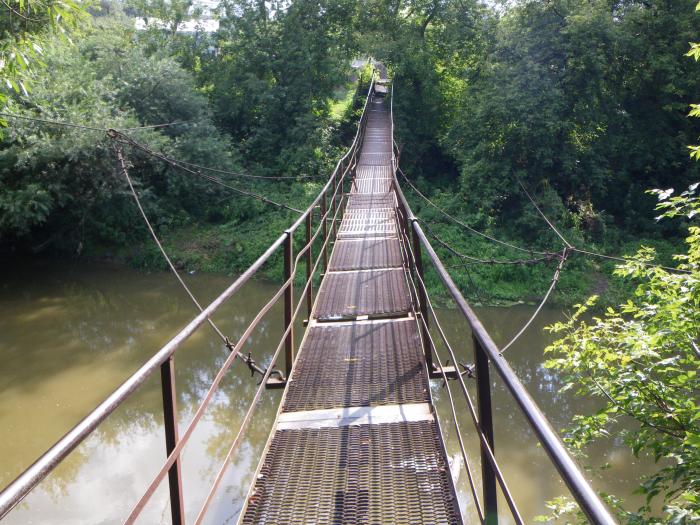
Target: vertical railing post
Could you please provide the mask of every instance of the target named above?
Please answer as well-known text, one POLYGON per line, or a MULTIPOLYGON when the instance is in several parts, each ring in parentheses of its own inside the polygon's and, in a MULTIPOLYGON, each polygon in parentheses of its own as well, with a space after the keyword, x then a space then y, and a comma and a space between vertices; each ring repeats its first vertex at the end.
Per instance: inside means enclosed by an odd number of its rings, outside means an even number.
POLYGON ((289 281, 285 289, 284 298, 284 330, 289 330, 285 338, 285 375, 288 381, 291 373, 294 357, 294 342, 293 315, 293 299, 294 281, 292 273, 293 263, 293 230, 285 230, 287 235, 284 245, 284 278, 285 282, 289 281))
MULTIPOLYGON (((161 366, 161 380, 163 404, 164 425, 167 457, 176 448, 179 439, 177 416, 175 371, 174 366, 174 357, 170 356, 161 366)), ((172 525, 184 525, 185 521, 184 514, 184 503, 182 486, 181 460, 179 456, 171 467, 168 473, 172 525)))
MULTIPOLYGON (((477 338, 472 335, 474 349, 478 412, 480 427, 491 449, 495 455, 493 421, 491 399, 491 390, 488 358, 477 338)), ((482 444, 481 451, 482 481, 485 525, 497 525, 498 521, 497 502, 497 482, 495 473, 482 444)))
POLYGON ((420 313, 424 322, 420 323, 426 362, 429 374, 433 375, 433 361, 432 356, 433 352, 432 343, 429 332, 429 320, 427 299, 421 253, 421 247, 420 240, 416 232, 416 220, 412 219, 412 235, 413 253, 415 261, 415 271, 417 276, 416 280, 420 313))
MULTIPOLYGON (((403 236, 407 242, 409 242, 410 236, 409 232, 408 223, 407 211, 405 207, 401 201, 399 201, 397 206, 399 217, 399 227, 403 236)), ((396 187, 397 181, 394 175, 394 179, 392 182, 396 187)), ((406 261, 407 268, 410 261, 406 261)))
POLYGON ((337 178, 338 174, 337 169, 334 173, 333 177, 332 212, 332 220, 333 222, 332 227, 332 231, 333 239, 335 240, 337 236, 337 225, 336 221, 337 205, 337 183, 338 185, 337 178))
POLYGON ((328 217, 326 216, 327 210, 327 197, 324 189, 321 201, 321 214, 322 226, 323 248, 323 274, 327 273, 328 265, 328 243, 326 242, 328 237, 328 217))
POLYGON ((316 208, 312 208, 307 215, 305 223, 307 251, 306 254, 306 277, 307 287, 306 292, 307 314, 307 319, 311 320, 311 316, 313 304, 313 276, 312 272, 313 264, 311 240, 312 238, 312 221, 314 210, 316 208))

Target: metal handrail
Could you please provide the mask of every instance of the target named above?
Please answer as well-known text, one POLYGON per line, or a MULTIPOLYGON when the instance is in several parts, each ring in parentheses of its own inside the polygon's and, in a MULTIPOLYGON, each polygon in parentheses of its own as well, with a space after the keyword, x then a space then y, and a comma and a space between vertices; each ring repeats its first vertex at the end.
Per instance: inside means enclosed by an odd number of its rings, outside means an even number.
MULTIPOLYGON (((495 343, 448 273, 412 211, 401 189, 394 171, 394 186, 400 205, 405 211, 406 222, 410 223, 412 233, 425 250, 441 281, 456 304, 458 309, 469 325, 473 335, 477 352, 483 351, 516 402, 529 425, 537 436, 542 446, 588 520, 597 525, 614 525, 616 522, 601 499, 591 486, 540 408, 532 398, 495 343)), ((393 83, 391 89, 391 121, 393 130, 393 83)), ((398 146, 394 140, 393 147, 398 152, 398 146)))
MULTIPOLYGON (((330 177, 315 199, 288 229, 278 237, 252 265, 157 352, 118 387, 103 401, 0 492, 0 521, 18 504, 80 444, 110 415, 127 399, 157 370, 167 363, 184 342, 193 334, 229 299, 245 284, 249 281, 280 247, 291 241, 291 236, 307 219, 319 203, 325 203, 325 197, 331 187, 335 188, 333 195, 333 203, 335 207, 338 184, 342 185, 351 165, 344 166, 348 159, 354 159, 362 136, 367 117, 366 110, 376 84, 373 74, 354 139, 344 156, 338 161, 330 177)), ((293 280, 287 280, 282 288, 289 289, 293 286, 293 280)))

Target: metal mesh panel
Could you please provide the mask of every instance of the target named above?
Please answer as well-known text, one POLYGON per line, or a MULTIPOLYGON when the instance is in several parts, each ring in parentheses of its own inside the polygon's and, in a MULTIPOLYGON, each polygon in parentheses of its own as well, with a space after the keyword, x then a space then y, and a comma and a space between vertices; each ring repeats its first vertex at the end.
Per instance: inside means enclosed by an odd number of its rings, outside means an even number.
POLYGON ((436 425, 431 421, 352 426, 338 428, 283 430, 276 433, 250 498, 242 523, 249 524, 385 525, 392 524, 461 524, 457 502, 452 490, 448 466, 442 453, 436 425))
POLYGON ((391 153, 387 152, 377 153, 366 153, 362 152, 360 156, 358 165, 391 165, 392 161, 392 157, 391 153))
POLYGON ((370 178, 392 178, 392 166, 358 166, 355 176, 356 180, 360 180, 370 178))
POLYGON ((349 215, 344 218, 338 231, 338 238, 381 236, 397 236, 397 227, 395 218, 393 213, 390 217, 379 215, 367 209, 364 213, 354 214, 349 215))
POLYGON ((353 193, 348 196, 347 210, 379 208, 393 208, 396 203, 394 194, 382 194, 378 195, 368 194, 361 194, 353 193))
POLYGON ((410 311, 410 295, 402 269, 391 269, 353 272, 333 273, 328 273, 323 280, 318 296, 315 313, 315 317, 322 320, 329 320, 346 318, 350 319, 363 315, 368 315, 372 317, 379 317, 395 315, 410 311))
POLYGON ((328 408, 428 402, 428 383, 423 367, 423 357, 418 330, 415 321, 397 321, 347 324, 347 326, 315 326, 311 328, 301 351, 286 395, 284 411, 315 410, 328 408))
POLYGON ((340 240, 336 242, 329 266, 329 271, 389 268, 400 267, 403 263, 398 239, 380 239, 369 238, 358 240, 340 240))
POLYGON ((365 178, 365 179, 354 180, 352 191, 358 193, 383 193, 391 191, 392 187, 392 178, 365 178))
POLYGON ((392 148, 392 143, 388 137, 375 136, 368 139, 366 138, 363 143, 362 150, 363 153, 380 153, 391 152, 392 148))

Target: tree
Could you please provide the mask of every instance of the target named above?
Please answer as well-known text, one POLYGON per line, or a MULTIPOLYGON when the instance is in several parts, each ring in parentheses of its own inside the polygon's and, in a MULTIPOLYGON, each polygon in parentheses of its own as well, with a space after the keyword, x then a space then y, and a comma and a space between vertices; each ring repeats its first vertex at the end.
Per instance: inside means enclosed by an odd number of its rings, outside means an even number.
POLYGON ((634 295, 618 308, 608 308, 603 316, 587 320, 584 314, 597 302, 595 297, 579 307, 568 321, 555 324, 549 329, 560 338, 545 350, 550 359, 544 365, 562 373, 566 384, 563 389, 574 389, 578 394, 602 399, 602 408, 592 415, 576 416, 567 441, 572 450, 582 452, 594 439, 620 434, 635 455, 649 454, 659 466, 656 472, 642 481, 639 490, 646 495, 646 504, 635 512, 619 509, 621 517, 628 523, 690 523, 700 521, 700 390, 697 374, 700 364, 700 227, 696 225, 700 212, 699 184, 695 183, 686 191, 673 198, 671 190, 652 192, 660 198, 661 218, 679 217, 692 222, 688 229, 687 252, 676 256, 678 263, 675 271, 653 266, 654 250, 641 248, 634 260, 619 266, 615 273, 638 283, 634 295), (654 516, 651 504, 658 495, 664 502, 664 517, 654 516), (631 428, 626 423, 634 422, 631 428))
MULTIPOLYGON (((77 22, 85 17, 85 12, 80 0, 40 0, 29 2, 22 0, 1 0, 0 9, 0 110, 7 103, 8 91, 18 93, 28 94, 27 78, 42 52, 42 45, 48 33, 53 30, 64 31, 75 26, 77 22)), ((0 119, 0 125, 4 125, 5 121, 0 119)))
MULTIPOLYGON (((4 242, 36 248, 50 245, 72 253, 85 245, 105 244, 113 249, 141 237, 141 225, 128 195, 124 193, 124 181, 116 175, 112 141, 100 128, 129 128, 167 123, 177 123, 163 128, 136 130, 129 133, 140 143, 179 160, 234 170, 239 167, 235 148, 213 125, 206 97, 196 91, 194 80, 173 58, 149 55, 120 21, 103 21, 87 29, 77 45, 70 45, 59 38, 47 39, 43 55, 44 67, 35 73, 32 97, 15 97, 7 109, 19 116, 85 124, 97 131, 15 119, 0 144, 0 235, 4 242)), ((132 172, 155 224, 163 228, 185 225, 195 220, 205 220, 227 193, 209 183, 175 169, 136 150, 130 150, 128 155, 134 165, 132 172)), ((246 215, 248 202, 232 210, 232 219, 246 215)))
POLYGON ((351 19, 353 2, 319 0, 303 0, 291 3, 236 0, 222 3, 223 14, 217 39, 218 53, 209 57, 203 64, 205 84, 209 86, 220 124, 239 142, 250 161, 258 163, 271 172, 313 172, 319 170, 328 118, 329 104, 334 89, 345 80, 353 48, 351 19))

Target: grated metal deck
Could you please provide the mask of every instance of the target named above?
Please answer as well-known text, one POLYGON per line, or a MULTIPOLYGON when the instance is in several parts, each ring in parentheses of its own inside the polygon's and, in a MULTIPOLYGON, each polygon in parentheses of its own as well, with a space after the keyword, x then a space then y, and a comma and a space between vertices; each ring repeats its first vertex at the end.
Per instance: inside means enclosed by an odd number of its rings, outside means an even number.
POLYGON ((431 399, 425 359, 406 275, 396 216, 396 198, 393 191, 392 139, 390 117, 382 98, 372 98, 358 165, 326 274, 321 283, 307 331, 302 342, 267 448, 239 521, 244 524, 307 525, 462 524, 462 520, 439 427, 431 399))
POLYGON ((365 269, 396 268, 403 265, 399 240, 395 237, 386 237, 382 238, 370 237, 368 238, 341 240, 337 240, 329 265, 329 271, 343 271, 365 269))
POLYGON ((428 402, 428 381, 424 370, 422 350, 416 323, 411 318, 403 321, 378 321, 370 323, 344 323, 340 326, 317 325, 310 329, 288 388, 284 406, 284 411, 324 409, 328 408, 428 402))
POLYGON ((434 524, 461 523, 448 473, 449 469, 441 448, 439 433, 434 420, 391 424, 347 426, 338 428, 279 430, 272 442, 248 503, 243 524, 345 524, 349 525, 372 524, 434 524))
POLYGON ((368 316, 372 318, 402 315, 408 314, 411 309, 411 299, 403 268, 397 269, 367 270, 343 272, 329 272, 325 277, 320 288, 314 312, 314 317, 320 320, 355 319, 359 316, 368 316))

